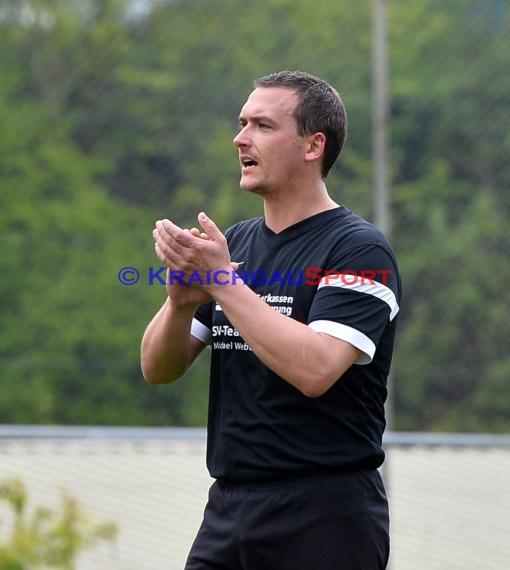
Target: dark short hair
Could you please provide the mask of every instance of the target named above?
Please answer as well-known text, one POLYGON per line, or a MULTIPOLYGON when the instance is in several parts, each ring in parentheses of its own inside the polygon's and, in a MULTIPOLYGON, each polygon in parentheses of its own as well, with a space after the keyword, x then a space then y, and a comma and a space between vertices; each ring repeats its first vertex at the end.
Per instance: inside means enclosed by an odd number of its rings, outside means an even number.
POLYGON ((297 95, 299 100, 295 110, 295 117, 299 136, 307 136, 321 131, 326 136, 325 150, 321 170, 322 178, 326 178, 332 166, 341 152, 347 134, 347 119, 345 107, 338 92, 326 82, 305 72, 284 70, 264 76, 254 81, 255 88, 283 87, 293 90, 297 95))

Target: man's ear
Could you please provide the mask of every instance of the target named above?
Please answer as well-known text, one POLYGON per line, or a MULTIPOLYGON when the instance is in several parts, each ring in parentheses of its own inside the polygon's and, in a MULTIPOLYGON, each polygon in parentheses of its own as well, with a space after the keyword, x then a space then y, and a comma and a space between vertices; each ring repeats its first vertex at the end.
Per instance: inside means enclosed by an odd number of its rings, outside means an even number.
POLYGON ((324 153, 326 140, 326 136, 321 132, 317 132, 307 137, 307 144, 305 148, 305 155, 304 157, 306 162, 318 160, 322 158, 324 153))

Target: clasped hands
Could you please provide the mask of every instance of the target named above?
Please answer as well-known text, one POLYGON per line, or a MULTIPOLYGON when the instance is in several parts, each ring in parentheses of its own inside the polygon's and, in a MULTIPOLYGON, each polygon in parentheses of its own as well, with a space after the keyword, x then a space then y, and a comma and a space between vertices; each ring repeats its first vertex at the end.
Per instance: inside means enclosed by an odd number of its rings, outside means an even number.
MULTIPOLYGON (((192 279, 190 285, 183 285, 167 279, 167 290, 170 297, 175 300, 182 292, 177 292, 178 288, 195 289, 201 289, 202 296, 193 295, 203 303, 210 298, 211 289, 215 286, 207 276, 219 271, 225 271, 230 272, 236 270, 237 264, 231 262, 226 238, 213 221, 202 211, 198 216, 198 222, 203 231, 196 228, 183 229, 176 225, 168 219, 158 220, 153 231, 156 252, 160 260, 167 266, 170 271, 178 271, 184 274, 183 280, 186 284, 192 275, 200 275, 200 279, 192 279)), ((187 291, 187 301, 191 302, 189 298, 192 291, 187 291)))

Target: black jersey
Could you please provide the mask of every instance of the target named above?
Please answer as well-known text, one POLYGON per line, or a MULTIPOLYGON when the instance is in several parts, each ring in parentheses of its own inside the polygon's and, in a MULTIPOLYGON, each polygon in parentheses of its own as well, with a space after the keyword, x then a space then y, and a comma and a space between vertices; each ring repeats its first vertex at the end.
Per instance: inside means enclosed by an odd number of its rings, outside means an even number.
POLYGON ((306 396, 263 364, 231 324, 218 304, 213 302, 199 307, 192 325, 192 334, 212 347, 208 432, 207 465, 212 477, 233 482, 258 482, 322 472, 377 468, 383 463, 382 437, 385 425, 384 404, 387 394, 386 382, 391 361, 401 290, 396 260, 387 241, 379 230, 344 207, 339 207, 307 218, 276 234, 267 227, 262 217, 238 223, 226 232, 232 261, 243 262, 236 272, 261 298, 276 310, 319 331, 349 342, 361 351, 361 356, 326 393, 314 399, 306 396))

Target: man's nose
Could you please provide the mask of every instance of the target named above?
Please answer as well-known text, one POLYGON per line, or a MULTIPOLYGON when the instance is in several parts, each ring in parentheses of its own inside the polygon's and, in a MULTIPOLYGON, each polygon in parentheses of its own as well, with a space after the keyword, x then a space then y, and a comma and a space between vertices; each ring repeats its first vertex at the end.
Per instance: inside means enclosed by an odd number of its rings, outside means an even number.
POLYGON ((235 137, 234 136, 233 142, 237 147, 246 146, 249 144, 249 140, 247 131, 246 127, 243 127, 235 137))

